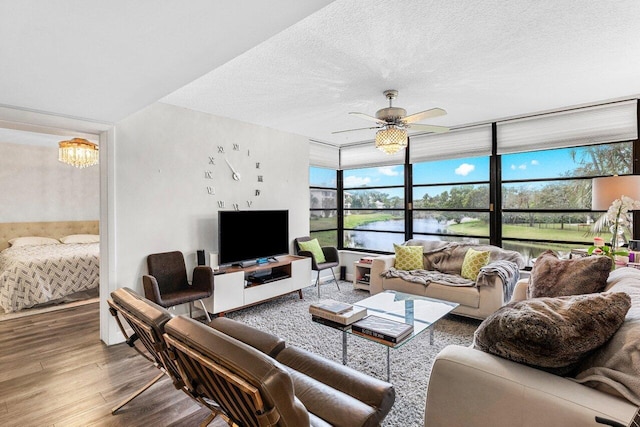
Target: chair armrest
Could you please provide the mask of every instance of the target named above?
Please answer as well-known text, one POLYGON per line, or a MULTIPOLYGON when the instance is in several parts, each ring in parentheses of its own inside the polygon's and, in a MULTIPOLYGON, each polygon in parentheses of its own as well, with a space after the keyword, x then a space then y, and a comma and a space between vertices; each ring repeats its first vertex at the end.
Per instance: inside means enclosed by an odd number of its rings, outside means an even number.
POLYGON ((628 401, 577 383, 570 379, 555 375, 467 347, 452 345, 442 350, 436 357, 430 376, 427 394, 424 424, 433 427, 458 425, 489 426, 517 426, 546 425, 579 426, 594 425, 595 415, 616 420, 625 424, 634 417, 636 407, 628 401))
POLYGON ((527 292, 528 294, 529 279, 520 279, 516 284, 514 288, 513 294, 510 302, 522 301, 528 299, 527 292))
POLYGON ((395 255, 382 255, 384 256, 374 257, 371 265, 370 278, 370 292, 372 295, 384 291, 382 280, 381 273, 387 270, 395 265, 395 255))
POLYGON ((205 266, 198 266, 193 269, 192 285, 192 289, 207 292, 208 292, 210 296, 213 292, 214 286, 214 276, 213 271, 211 267, 205 266))
POLYGON ((143 275, 143 284, 144 294, 145 298, 152 301, 161 306, 165 306, 160 293, 159 287, 157 281, 155 277, 150 275, 143 275))
POLYGON ((312 252, 308 251, 299 251, 298 254, 298 256, 308 257, 311 258, 312 264, 312 270, 318 270, 317 262, 313 256, 312 252))
POLYGON ((274 358, 276 357, 278 353, 284 349, 286 345, 284 340, 276 336, 260 330, 241 322, 224 317, 219 317, 212 320, 209 324, 209 326, 254 348, 274 358))
POLYGON ((324 254, 327 263, 328 262, 339 262, 339 254, 337 248, 333 247, 323 247, 321 248, 324 254))
MULTIPOLYGON (((395 400, 395 390, 392 384, 370 376, 343 365, 296 347, 287 347, 279 353, 276 360, 289 368, 314 380, 350 396, 372 408, 375 408, 375 419, 369 419, 365 425, 379 425, 390 410, 395 400)), ((319 393, 308 390, 300 389, 301 384, 296 390, 296 395, 302 400, 304 405, 313 413, 318 415, 339 410, 334 406, 328 404, 336 402, 330 397, 328 401, 317 399, 319 393)), ((306 383, 309 388, 313 388, 314 381, 306 383)), ((355 413, 351 415, 355 417, 356 408, 352 408, 355 413)))

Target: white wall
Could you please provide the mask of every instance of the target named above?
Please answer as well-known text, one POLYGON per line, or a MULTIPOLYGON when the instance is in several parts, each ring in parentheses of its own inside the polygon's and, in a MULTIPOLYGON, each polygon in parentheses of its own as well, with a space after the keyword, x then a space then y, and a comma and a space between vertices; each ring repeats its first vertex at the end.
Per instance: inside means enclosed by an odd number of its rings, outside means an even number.
POLYGON ((3 142, 0 146, 0 222, 28 222, 51 221, 98 220, 100 209, 99 180, 99 167, 92 167, 80 169, 58 162, 58 148, 18 144, 3 142))
MULTIPOLYGON (((151 253, 180 249, 186 256, 188 269, 194 266, 196 249, 217 252, 217 222, 218 200, 224 200, 229 210, 233 201, 237 201, 242 209, 246 209, 246 199, 252 197, 252 209, 289 209, 289 240, 309 233, 309 203, 308 190, 309 144, 307 138, 270 129, 160 103, 156 103, 116 124, 113 160, 114 247, 112 251, 116 277, 110 280, 109 289, 126 286, 142 292, 141 276, 146 273, 146 256, 151 253), (240 171, 243 179, 239 182, 233 182, 229 168, 218 153, 217 145, 225 145, 229 158, 240 171), (259 197, 253 197, 258 182, 254 181, 255 163, 259 159, 264 180, 259 197), (233 143, 240 143, 240 152, 229 152, 233 143), (216 188, 216 196, 211 196, 207 191, 208 185, 216 188), (211 171, 213 179, 205 179, 205 171, 211 171), (216 157, 216 165, 209 164, 210 156, 216 157), (245 157, 246 149, 250 149, 250 156, 245 157)), ((114 328, 110 326, 107 338, 103 330, 102 340, 112 343, 118 338, 114 328)))

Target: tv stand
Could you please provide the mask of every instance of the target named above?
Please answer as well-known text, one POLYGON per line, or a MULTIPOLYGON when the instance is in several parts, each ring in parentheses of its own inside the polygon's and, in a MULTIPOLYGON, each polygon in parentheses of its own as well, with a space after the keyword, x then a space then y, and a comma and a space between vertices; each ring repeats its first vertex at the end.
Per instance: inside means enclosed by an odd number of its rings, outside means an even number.
POLYGON ((219 271, 215 272, 214 283, 214 292, 212 296, 203 300, 205 305, 210 313, 222 315, 227 312, 257 304, 296 291, 302 299, 301 289, 309 285, 311 272, 311 258, 287 255, 266 264, 256 264, 244 267, 238 266, 221 267, 219 271))

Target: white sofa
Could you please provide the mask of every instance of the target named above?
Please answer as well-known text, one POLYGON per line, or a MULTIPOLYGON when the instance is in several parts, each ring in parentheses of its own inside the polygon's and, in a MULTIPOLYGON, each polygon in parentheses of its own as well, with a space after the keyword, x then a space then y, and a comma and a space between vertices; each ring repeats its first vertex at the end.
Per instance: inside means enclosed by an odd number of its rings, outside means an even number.
MULTIPOLYGON (((460 304, 452 313, 482 320, 505 304, 505 285, 499 274, 482 274, 482 286, 478 280, 475 286, 453 286, 441 283, 433 282, 426 285, 407 281, 397 277, 388 278, 381 275, 395 265, 395 255, 383 255, 373 259, 370 276, 370 294, 376 294, 389 289, 412 294, 440 299, 460 304)), ((424 246, 424 269, 459 276, 461 271, 465 253, 470 248, 490 251, 490 262, 487 267, 491 268, 493 262, 504 260, 514 262, 516 268, 515 277, 510 276, 509 280, 513 279, 517 280, 518 268, 524 267, 524 260, 519 253, 490 245, 482 245, 460 244, 441 241, 409 240, 404 245, 417 246, 424 246)))
MULTIPOLYGON (((504 359, 469 347, 448 346, 437 355, 432 368, 427 392, 424 425, 429 427, 454 426, 518 427, 551 426, 571 427, 596 426, 595 417, 599 416, 616 421, 625 426, 629 425, 640 405, 639 389, 629 397, 633 402, 619 395, 610 394, 581 384, 572 379, 560 376, 504 359)), ((611 272, 605 291, 621 291, 631 295, 632 305, 623 324, 614 337, 621 335, 627 343, 630 339, 637 343, 640 336, 640 270, 622 268, 611 272)), ((512 300, 526 299, 527 280, 523 280, 517 283, 512 300)), ((620 354, 617 347, 611 348, 616 340, 612 339, 596 352, 620 354)), ((621 378, 613 366, 605 365, 606 377, 621 378)), ((633 376, 640 368, 634 365, 632 372, 623 374, 633 376)), ((640 353, 629 358, 640 363, 640 353)), ((637 354, 640 344, 633 344, 637 354)))

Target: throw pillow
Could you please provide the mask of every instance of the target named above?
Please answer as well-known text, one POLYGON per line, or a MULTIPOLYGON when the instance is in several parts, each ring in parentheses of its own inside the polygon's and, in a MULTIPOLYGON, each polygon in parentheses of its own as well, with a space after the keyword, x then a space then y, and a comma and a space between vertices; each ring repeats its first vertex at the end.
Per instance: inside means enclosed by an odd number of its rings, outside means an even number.
POLYGON ((405 271, 423 269, 424 265, 423 258, 423 246, 410 246, 394 244, 395 254, 395 263, 394 267, 398 270, 407 270, 405 271))
POLYGON ((308 241, 302 242, 298 242, 301 251, 307 251, 312 253, 313 257, 317 263, 322 263, 326 262, 326 259, 317 238, 308 241))
POLYGON ((60 241, 65 244, 80 243, 99 243, 100 239, 100 235, 88 234, 77 234, 65 236, 60 238, 60 241))
POLYGON ((8 240, 9 245, 13 247, 28 246, 41 245, 60 244, 59 240, 53 238, 33 236, 26 237, 19 237, 8 240))
POLYGON ((470 247, 466 252, 462 266, 461 272, 461 276, 464 278, 475 281, 482 267, 488 264, 490 257, 490 251, 478 251, 470 247))
POLYGON ((625 292, 591 294, 552 298, 538 298, 511 303, 503 307, 484 320, 474 334, 474 347, 486 352, 520 363, 529 365, 561 375, 571 372, 581 360, 610 339, 623 323, 627 312, 631 306, 631 299, 625 292))
POLYGON ((604 291, 611 268, 611 261, 608 257, 600 256, 593 256, 564 260, 559 259, 553 251, 547 250, 537 258, 531 271, 529 286, 529 297, 533 298, 542 297, 553 297, 594 293, 604 291))

